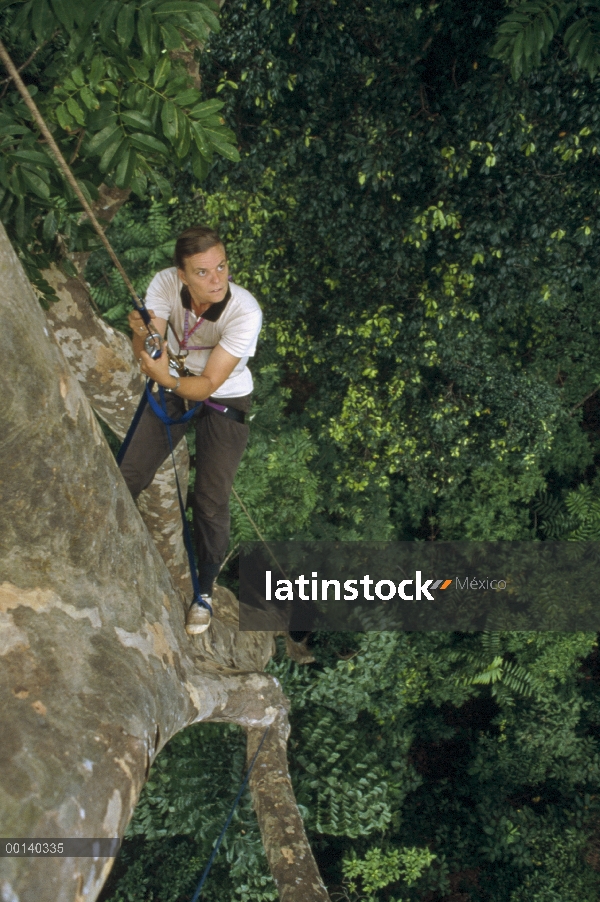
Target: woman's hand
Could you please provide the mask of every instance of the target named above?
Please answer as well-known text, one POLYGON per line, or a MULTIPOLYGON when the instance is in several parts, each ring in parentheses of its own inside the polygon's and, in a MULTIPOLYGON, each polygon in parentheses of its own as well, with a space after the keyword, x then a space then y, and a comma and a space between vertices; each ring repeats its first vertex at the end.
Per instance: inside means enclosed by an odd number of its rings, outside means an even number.
MULTIPOLYGON (((140 313, 136 310, 132 310, 128 315, 128 323, 133 335, 141 335, 148 332, 140 313)), ((147 310, 152 320, 151 331, 157 331, 154 323, 155 315, 153 310, 147 310)))
POLYGON ((165 341, 163 343, 161 356, 157 359, 153 359, 145 350, 142 350, 140 356, 140 366, 141 370, 149 379, 166 388, 172 388, 174 378, 169 371, 169 360, 165 341))

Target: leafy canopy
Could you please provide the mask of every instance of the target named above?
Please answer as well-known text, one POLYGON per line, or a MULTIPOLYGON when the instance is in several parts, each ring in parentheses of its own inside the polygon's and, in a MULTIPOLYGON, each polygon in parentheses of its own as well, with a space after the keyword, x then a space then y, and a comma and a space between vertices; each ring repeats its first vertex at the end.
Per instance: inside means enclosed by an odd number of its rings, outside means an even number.
MULTIPOLYGON (((144 3, 91 0, 85 3, 69 0, 2 0, 0 34, 14 61, 88 198, 94 201, 100 184, 131 190, 141 198, 158 193, 169 198, 174 174, 189 166, 198 180, 205 178, 216 153, 234 161, 239 158, 234 136, 221 116, 222 100, 204 97, 194 73, 194 59, 212 32, 218 32, 218 4, 212 0, 153 0, 144 3)), ((90 226, 80 219, 78 202, 58 171, 23 102, 12 83, 5 80, 0 118, 0 216, 28 267, 29 274, 48 291, 35 272, 66 250, 81 250, 95 245, 90 226)))

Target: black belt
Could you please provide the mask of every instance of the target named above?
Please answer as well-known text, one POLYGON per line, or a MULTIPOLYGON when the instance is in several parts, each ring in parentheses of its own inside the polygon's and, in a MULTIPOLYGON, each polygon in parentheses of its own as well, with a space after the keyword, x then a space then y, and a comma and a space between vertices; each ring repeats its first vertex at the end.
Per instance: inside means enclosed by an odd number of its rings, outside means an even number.
POLYGON ((239 423, 244 424, 245 422, 245 412, 233 407, 219 404, 217 401, 206 399, 203 403, 205 408, 209 411, 229 418, 239 423))

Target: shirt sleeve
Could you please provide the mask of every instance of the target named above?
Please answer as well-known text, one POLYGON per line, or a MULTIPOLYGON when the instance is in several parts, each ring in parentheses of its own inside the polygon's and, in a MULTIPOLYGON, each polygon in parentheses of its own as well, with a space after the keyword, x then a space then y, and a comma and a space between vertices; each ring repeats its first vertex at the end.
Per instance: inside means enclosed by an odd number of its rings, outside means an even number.
POLYGON ((262 313, 256 301, 251 310, 242 310, 228 322, 219 341, 219 345, 234 357, 241 358, 246 358, 254 355, 258 338, 262 324, 262 313))
POLYGON ((168 321, 171 316, 174 304, 179 300, 178 293, 178 284, 177 275, 175 269, 168 269, 159 272, 155 275, 147 289, 145 299, 146 306, 149 310, 153 310, 157 317, 168 321))

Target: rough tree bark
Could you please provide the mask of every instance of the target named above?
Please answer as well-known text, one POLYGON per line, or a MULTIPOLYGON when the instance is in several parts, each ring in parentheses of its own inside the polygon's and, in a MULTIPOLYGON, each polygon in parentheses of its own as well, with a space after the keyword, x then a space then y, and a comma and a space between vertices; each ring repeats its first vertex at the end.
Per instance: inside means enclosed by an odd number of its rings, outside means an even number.
MULTIPOLYGON (((0 689, 2 726, 0 732, 0 835, 7 837, 97 837, 122 835, 154 757, 171 736, 189 724, 207 720, 235 722, 248 729, 250 749, 256 733, 273 724, 263 763, 273 761, 276 777, 265 794, 264 766, 257 773, 254 795, 269 801, 256 805, 267 854, 282 898, 289 902, 328 900, 299 819, 286 766, 287 703, 276 680, 262 672, 272 652, 273 633, 237 633, 235 598, 225 590, 218 592, 216 624, 192 642, 184 633, 184 608, 170 575, 126 489, 80 385, 51 332, 5 234, 0 229, 1 323, 5 353, 1 372, 0 503, 4 523, 0 539, 0 689), (290 854, 301 867, 290 872, 290 854)), ((96 899, 112 862, 86 858, 20 859, 0 858, 0 898, 5 902, 67 902, 96 899)), ((120 390, 133 396, 131 369, 108 360, 121 339, 107 331, 103 342, 87 347, 100 383, 105 374, 105 395, 121 378, 120 390)), ((85 333, 84 325, 73 312, 76 332, 85 333)), ((81 379, 81 362, 69 357, 81 379)))

